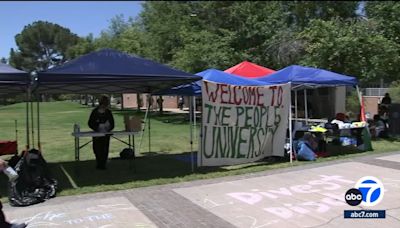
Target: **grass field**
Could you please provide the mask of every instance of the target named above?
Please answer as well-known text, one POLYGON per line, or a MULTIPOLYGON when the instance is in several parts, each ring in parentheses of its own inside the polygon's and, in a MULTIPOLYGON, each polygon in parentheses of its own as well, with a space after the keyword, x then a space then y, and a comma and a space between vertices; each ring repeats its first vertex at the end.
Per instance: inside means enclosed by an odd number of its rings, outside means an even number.
MULTIPOLYGON (((112 190, 116 190, 185 181, 210 178, 256 172, 265 170, 307 164, 303 162, 295 162, 291 164, 285 161, 277 162, 270 162, 266 161, 237 166, 208 168, 198 168, 195 173, 191 173, 189 125, 187 114, 173 114, 167 113, 161 117, 156 113, 151 114, 151 153, 148 149, 148 131, 145 131, 140 154, 134 162, 118 159, 119 152, 127 146, 115 140, 111 140, 110 159, 107 171, 100 171, 96 170, 91 144, 81 149, 81 161, 74 162, 74 139, 71 135, 74 123, 80 124, 82 131, 88 130, 87 121, 92 108, 71 102, 48 102, 40 104, 40 111, 42 152, 50 167, 53 175, 59 182, 59 195, 69 195, 112 190)), ((25 131, 25 104, 17 104, 13 105, 0 107, 0 140, 15 140, 14 120, 18 120, 18 135, 19 151, 23 151, 26 140, 25 131)), ((374 151, 362 153, 358 152, 344 153, 341 149, 334 157, 322 158, 316 162, 322 162, 339 158, 398 150, 400 146, 400 140, 381 140, 373 142, 374 151)), ((128 111, 114 110, 115 130, 123 130, 123 115, 129 113, 144 116, 143 112, 138 114, 134 111, 128 111)), ((5 175, 0 175, 0 193, 3 197, 7 194, 5 175)), ((140 137, 136 136, 135 141, 137 150, 140 137)), ((193 148, 197 151, 197 140, 194 140, 193 148)), ((81 138, 82 144, 90 138, 81 138)))

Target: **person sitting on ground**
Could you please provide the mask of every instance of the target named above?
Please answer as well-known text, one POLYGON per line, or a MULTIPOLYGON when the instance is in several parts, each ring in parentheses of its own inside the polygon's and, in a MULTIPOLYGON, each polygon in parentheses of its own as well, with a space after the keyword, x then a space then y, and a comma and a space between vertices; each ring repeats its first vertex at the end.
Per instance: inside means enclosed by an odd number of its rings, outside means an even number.
POLYGON ((314 139, 314 138, 311 133, 308 132, 304 134, 303 139, 298 145, 297 160, 302 161, 312 161, 316 160, 316 155, 314 151, 317 148, 318 144, 314 139))
POLYGON ((332 120, 331 123, 333 124, 337 124, 339 128, 344 124, 345 119, 346 115, 343 113, 337 113, 335 117, 336 118, 332 120))
POLYGON ((351 124, 349 118, 346 114, 342 113, 337 113, 335 119, 331 121, 331 124, 336 124, 338 128, 338 129, 342 129, 340 131, 340 136, 347 136, 351 135, 351 131, 348 129, 345 128, 350 128, 351 124))
POLYGON ((378 114, 376 115, 374 115, 374 121, 372 126, 371 127, 375 137, 378 138, 378 137, 382 138, 386 138, 387 136, 387 129, 386 124, 381 118, 378 114))

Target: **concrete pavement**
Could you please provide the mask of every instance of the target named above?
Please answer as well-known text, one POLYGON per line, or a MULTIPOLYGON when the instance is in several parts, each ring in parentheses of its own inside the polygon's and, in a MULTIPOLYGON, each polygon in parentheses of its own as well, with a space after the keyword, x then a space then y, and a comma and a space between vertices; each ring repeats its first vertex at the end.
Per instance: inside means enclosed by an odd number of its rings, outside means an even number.
POLYGON ((150 187, 119 191, 63 197, 57 197, 44 203, 24 208, 15 208, 5 205, 4 210, 8 219, 18 222, 29 222, 29 227, 157 227, 304 227, 400 227, 400 152, 389 153, 321 163, 311 163, 307 165, 267 171, 243 175, 150 187), (385 189, 383 200, 376 206, 369 208, 362 206, 351 207, 344 202, 344 195, 347 190, 354 187, 359 178, 364 176, 376 176, 383 184, 385 189), (386 219, 343 219, 343 210, 359 210, 361 209, 386 210, 386 219))

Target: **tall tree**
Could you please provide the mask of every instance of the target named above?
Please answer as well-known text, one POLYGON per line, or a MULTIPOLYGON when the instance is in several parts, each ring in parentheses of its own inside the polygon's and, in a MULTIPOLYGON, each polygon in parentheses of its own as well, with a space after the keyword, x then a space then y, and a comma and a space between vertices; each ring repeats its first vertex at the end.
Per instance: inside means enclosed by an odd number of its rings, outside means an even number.
POLYGON ((233 49, 229 45, 231 39, 228 35, 222 36, 204 30, 200 32, 196 33, 187 32, 182 32, 183 41, 185 45, 175 53, 174 57, 171 63, 174 66, 178 68, 189 72, 196 73, 204 70, 208 68, 224 69, 225 68, 230 67, 233 49))
POLYGON ((378 29, 382 32, 384 36, 400 44, 400 20, 399 22, 400 14, 400 2, 392 1, 367 1, 365 7, 366 15, 368 19, 375 20, 378 24, 378 29))
POLYGON ((298 36, 306 42, 306 52, 303 58, 300 62, 301 64, 313 66, 331 70, 349 75, 357 76, 363 82, 375 81, 381 77, 391 80, 398 78, 400 70, 399 64, 400 58, 398 54, 400 46, 396 43, 388 39, 381 35, 374 21, 356 21, 346 22, 339 20, 326 21, 316 20, 298 36))
POLYGON ((96 50, 95 40, 94 39, 92 34, 87 35, 89 36, 83 38, 79 38, 78 42, 74 45, 70 47, 67 51, 66 56, 66 58, 71 59, 73 59, 85 54, 89 53, 96 50))
POLYGON ((182 42, 182 38, 180 35, 180 31, 190 23, 190 16, 192 13, 192 5, 197 3, 169 1, 157 1, 159 2, 148 1, 143 4, 143 10, 140 15, 140 19, 139 21, 140 25, 146 33, 148 54, 150 58, 163 63, 167 63, 171 61, 175 53, 183 46, 182 42))
POLYGON ((358 17, 356 10, 360 3, 359 1, 282 1, 281 4, 285 11, 287 23, 291 26, 295 26, 301 29, 307 27, 312 20, 317 19, 325 20, 326 21, 337 18, 344 19, 350 19, 358 17))
POLYGON ((62 63, 66 60, 66 53, 69 47, 76 44, 79 38, 68 29, 53 23, 42 21, 37 21, 24 27, 21 33, 15 36, 15 40, 18 47, 16 51, 12 49, 10 53, 10 63, 16 67, 27 71, 40 70, 45 70, 52 66, 62 63))

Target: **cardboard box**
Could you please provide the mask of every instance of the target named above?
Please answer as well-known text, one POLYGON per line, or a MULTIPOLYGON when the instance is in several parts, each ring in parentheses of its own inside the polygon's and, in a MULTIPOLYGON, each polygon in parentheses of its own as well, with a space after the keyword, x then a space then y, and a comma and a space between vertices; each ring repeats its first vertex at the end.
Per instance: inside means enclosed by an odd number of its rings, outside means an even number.
POLYGON ((132 131, 137 132, 142 130, 142 122, 140 118, 133 116, 126 115, 125 117, 124 115, 124 119, 125 129, 127 131, 132 131))

